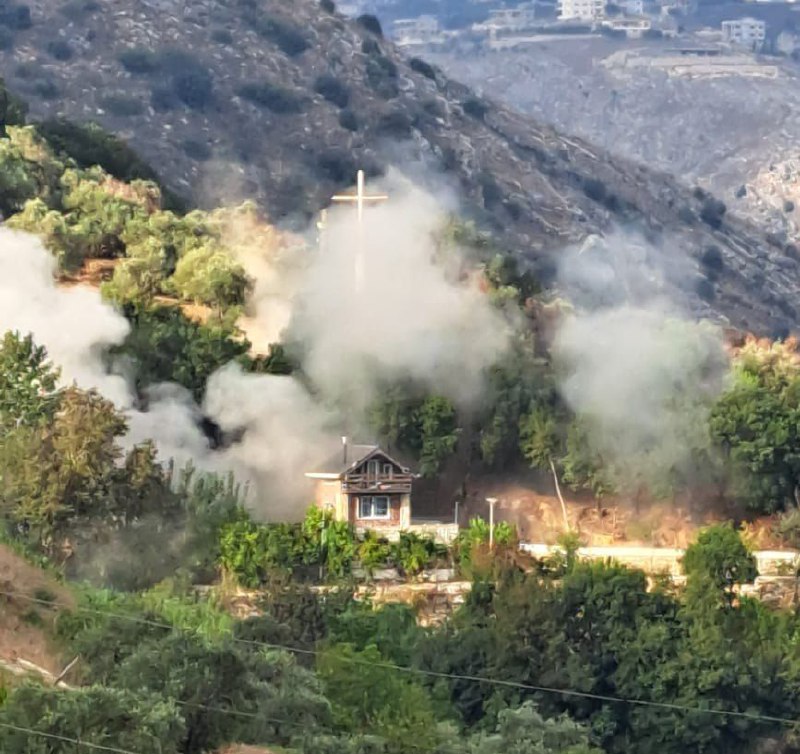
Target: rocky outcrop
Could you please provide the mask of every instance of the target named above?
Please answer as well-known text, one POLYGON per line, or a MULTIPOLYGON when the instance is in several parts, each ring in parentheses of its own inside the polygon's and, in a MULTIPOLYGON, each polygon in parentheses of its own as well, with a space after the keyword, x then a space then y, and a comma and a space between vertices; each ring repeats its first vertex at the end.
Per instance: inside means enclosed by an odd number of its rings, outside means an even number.
POLYGON ((455 187, 467 212, 492 229, 512 252, 528 260, 544 282, 552 281, 561 253, 591 234, 605 234, 622 225, 642 244, 654 293, 667 293, 700 316, 714 316, 736 327, 767 334, 782 333, 796 326, 797 263, 792 248, 725 214, 721 205, 702 192, 692 192, 672 178, 609 155, 484 98, 418 61, 404 59, 391 44, 360 24, 323 9, 315 0, 103 0, 34 0, 30 27, 15 31, 13 48, 0 53, 0 69, 13 89, 30 100, 34 117, 64 116, 79 121, 94 120, 129 139, 174 190, 204 204, 255 197, 275 220, 303 222, 349 182, 359 166, 376 176, 394 162, 425 180, 455 187))

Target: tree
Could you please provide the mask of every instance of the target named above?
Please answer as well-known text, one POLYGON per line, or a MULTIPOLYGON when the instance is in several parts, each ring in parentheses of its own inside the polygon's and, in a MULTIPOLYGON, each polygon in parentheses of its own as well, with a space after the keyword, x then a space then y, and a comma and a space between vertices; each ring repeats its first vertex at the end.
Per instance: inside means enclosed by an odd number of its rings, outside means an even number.
POLYGON ((252 284, 242 267, 224 250, 212 242, 188 252, 179 261, 170 282, 173 288, 181 297, 214 307, 220 317, 225 310, 244 305, 245 297, 252 284))
POLYGON ((8 429, 19 426, 35 426, 50 419, 58 404, 60 394, 57 389, 59 372, 48 359, 46 348, 35 345, 31 335, 21 336, 17 333, 7 331, 0 342, 0 428, 8 429))
POLYGON ((411 741, 423 748, 432 750, 436 743, 436 731, 431 702, 423 687, 408 674, 393 672, 385 668, 386 662, 374 645, 359 651, 347 644, 332 646, 317 657, 317 673, 322 680, 328 697, 332 701, 334 726, 341 731, 351 733, 372 733, 387 741, 387 752, 405 752, 404 742, 411 741))
POLYGON ((690 580, 707 579, 718 589, 730 593, 734 586, 752 582, 757 575, 756 561, 739 534, 730 523, 726 523, 709 527, 701 531, 696 541, 688 547, 683 559, 683 570, 690 580))
POLYGON ((67 691, 32 685, 23 685, 14 690, 0 709, 0 723, 7 727, 0 727, 0 750, 20 754, 78 754, 92 744, 139 752, 158 752, 162 754, 181 754, 185 728, 181 713, 174 703, 157 695, 98 687, 67 691), (38 736, 16 728, 29 728, 41 733, 80 742, 76 743, 38 736))
POLYGON ((429 396, 422 404, 416 413, 415 419, 420 429, 421 446, 419 451, 420 471, 423 476, 433 476, 439 471, 444 463, 454 452, 458 439, 459 431, 455 409, 447 399, 441 396, 429 396))

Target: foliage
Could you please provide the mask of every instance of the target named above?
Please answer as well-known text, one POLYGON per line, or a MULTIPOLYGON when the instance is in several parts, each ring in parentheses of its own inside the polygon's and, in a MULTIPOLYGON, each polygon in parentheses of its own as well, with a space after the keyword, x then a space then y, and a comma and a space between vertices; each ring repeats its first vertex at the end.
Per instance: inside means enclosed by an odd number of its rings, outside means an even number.
POLYGON ((234 338, 228 330, 214 325, 202 325, 190 320, 176 307, 156 307, 134 311, 131 316, 132 329, 123 343, 109 352, 112 357, 123 357, 132 363, 134 383, 138 391, 144 391, 150 385, 166 382, 178 383, 188 389, 199 402, 202 397, 207 380, 213 372, 229 362, 239 359, 246 354, 249 344, 245 341, 234 338))
POLYGON ((757 575, 756 562, 740 535, 730 524, 710 526, 699 533, 696 541, 687 549, 683 559, 683 570, 690 579, 709 579, 717 589, 731 590, 734 585, 752 582, 757 575))
POLYGON ((254 104, 277 114, 294 114, 302 112, 305 106, 305 101, 291 90, 278 86, 266 81, 253 81, 240 85, 236 91, 238 96, 254 104))
POLYGON ((243 306, 246 294, 253 285, 243 268, 223 249, 211 243, 188 252, 181 258, 170 281, 171 287, 183 298, 216 307, 220 314, 226 309, 243 306))
POLYGON ((346 108, 350 100, 350 93, 348 87, 342 82, 334 76, 329 74, 322 74, 315 80, 314 87, 314 91, 321 95, 328 101, 340 108, 346 108))
POLYGON ((59 373, 48 359, 46 349, 36 345, 30 335, 23 337, 16 333, 7 332, 0 341, 0 431, 7 431, 17 427, 30 427, 38 425, 51 419, 59 401, 59 393, 56 389, 59 373))
POLYGON ((157 695, 98 687, 66 691, 27 684, 15 689, 0 708, 0 750, 22 754, 73 754, 83 747, 112 747, 134 751, 157 751, 163 754, 178 754, 183 751, 181 744, 186 732, 182 713, 175 704, 157 695), (81 741, 81 745, 31 735, 19 728, 31 728, 46 735, 81 741))

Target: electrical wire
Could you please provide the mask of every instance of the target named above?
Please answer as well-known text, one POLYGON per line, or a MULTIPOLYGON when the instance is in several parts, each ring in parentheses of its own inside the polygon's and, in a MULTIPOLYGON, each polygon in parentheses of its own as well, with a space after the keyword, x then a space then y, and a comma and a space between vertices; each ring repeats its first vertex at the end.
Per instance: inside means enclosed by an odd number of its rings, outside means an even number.
POLYGON ((7 723, 0 723, 0 728, 8 729, 13 731, 35 735, 40 737, 65 743, 69 743, 97 751, 109 752, 115 754, 140 754, 140 753, 125 749, 97 744, 59 735, 21 726, 14 725, 7 723))

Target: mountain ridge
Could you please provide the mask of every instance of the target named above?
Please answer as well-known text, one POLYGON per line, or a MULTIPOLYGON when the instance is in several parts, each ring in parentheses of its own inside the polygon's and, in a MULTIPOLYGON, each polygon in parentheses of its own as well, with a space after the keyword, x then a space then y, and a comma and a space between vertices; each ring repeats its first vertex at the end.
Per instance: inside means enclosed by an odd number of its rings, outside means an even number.
POLYGON ((107 0, 102 5, 91 0, 34 0, 29 27, 13 30, 13 46, 0 53, 0 70, 13 90, 29 100, 35 119, 64 117, 77 122, 95 121, 123 137, 156 168, 167 187, 201 205, 254 197, 275 221, 304 223, 338 191, 350 184, 358 167, 377 177, 393 163, 456 188, 466 212, 490 229, 507 249, 528 261, 544 282, 553 282, 563 250, 622 225, 644 246, 647 265, 652 263, 653 295, 666 295, 699 316, 709 317, 762 334, 785 334, 797 324, 797 250, 726 214, 724 205, 704 192, 683 186, 668 176, 622 160, 482 97, 419 60, 404 58, 376 29, 330 12, 312 0, 299 0, 290 6, 281 0, 107 0), (680 275, 668 269, 664 256, 681 257, 680 275))

